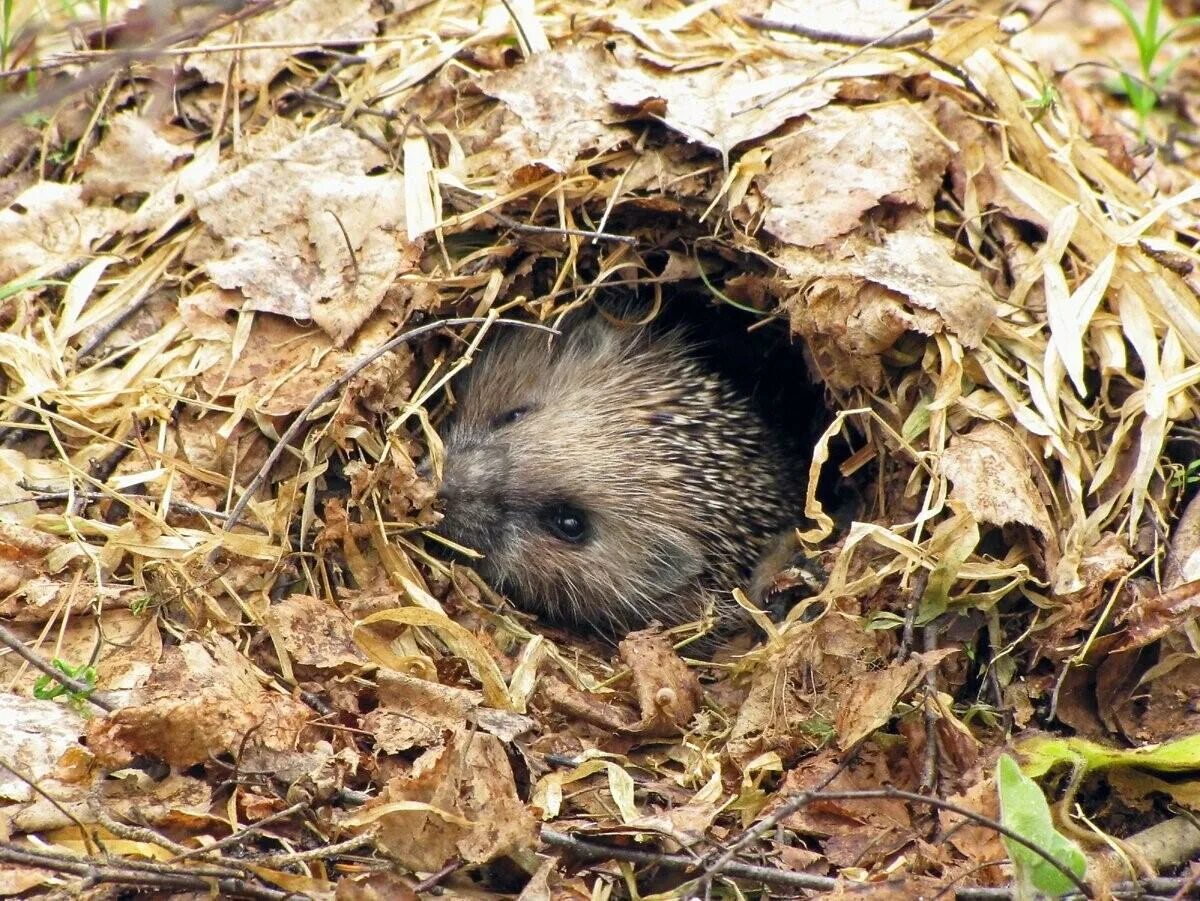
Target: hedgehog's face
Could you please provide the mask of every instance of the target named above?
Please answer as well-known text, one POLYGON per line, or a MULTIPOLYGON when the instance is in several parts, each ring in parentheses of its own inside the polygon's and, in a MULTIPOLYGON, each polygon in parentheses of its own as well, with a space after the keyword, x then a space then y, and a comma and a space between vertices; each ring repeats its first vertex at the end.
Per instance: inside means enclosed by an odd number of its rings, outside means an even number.
POLYGON ((683 527, 692 512, 671 510, 669 493, 657 483, 669 483, 676 472, 654 457, 652 427, 617 394, 627 376, 628 339, 603 322, 587 321, 553 342, 532 333, 506 336, 476 361, 459 393, 459 405, 445 432, 445 462, 439 495, 444 514, 438 533, 485 555, 478 568, 487 580, 525 606, 549 613, 553 618, 588 624, 612 634, 618 623, 651 620, 667 598, 700 575, 705 563, 699 541, 683 527))

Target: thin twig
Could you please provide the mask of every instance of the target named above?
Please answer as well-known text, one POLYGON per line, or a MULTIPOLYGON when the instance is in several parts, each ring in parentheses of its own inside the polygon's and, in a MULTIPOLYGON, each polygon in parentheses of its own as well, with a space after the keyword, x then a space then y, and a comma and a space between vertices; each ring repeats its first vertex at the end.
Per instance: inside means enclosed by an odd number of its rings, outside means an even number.
POLYGON ((198 857, 207 858, 214 852, 239 844, 259 833, 263 827, 285 819, 308 807, 309 801, 301 801, 262 818, 238 830, 223 838, 201 848, 190 849, 176 855, 170 862, 174 863, 184 860, 198 857))
MULTIPOLYGON (((929 667, 925 675, 924 697, 922 706, 924 719, 926 746, 919 791, 924 794, 935 793, 938 785, 938 770, 939 754, 937 736, 937 726, 938 718, 935 714, 933 702, 937 695, 937 676, 936 667, 929 667)), ((923 629, 925 654, 937 650, 937 635, 934 623, 928 623, 923 629)))
MULTIPOLYGON (((581 839, 543 827, 540 834, 546 844, 566 849, 579 856, 592 859, 611 859, 688 870, 696 867, 695 857, 678 854, 660 853, 607 845, 581 839)), ((788 888, 827 891, 835 889, 838 883, 836 879, 812 875, 763 866, 732 862, 725 869, 726 874, 733 877, 754 880, 765 884, 788 888)))
POLYGON ((0 643, 10 649, 32 666, 105 712, 111 712, 119 706, 108 694, 66 674, 56 668, 38 654, 26 647, 24 641, 4 624, 0 622, 0 643))
POLYGON ((376 834, 368 832, 335 844, 327 845, 299 852, 283 853, 247 858, 248 862, 255 865, 279 869, 292 863, 301 863, 323 859, 347 853, 364 847, 376 845, 376 834))
POLYGON ((294 893, 251 884, 245 880, 230 878, 211 878, 194 875, 185 869, 163 873, 148 872, 111 858, 103 863, 65 853, 56 853, 18 846, 11 842, 0 842, 0 861, 41 868, 77 876, 92 884, 101 883, 142 887, 156 887, 207 892, 215 887, 223 897, 248 898, 257 901, 283 901, 296 897, 294 893))
MULTIPOLYGON (((47 489, 25 483, 19 483, 18 487, 37 495, 31 499, 18 499, 7 501, 0 501, 0 507, 24 503, 30 500, 36 503, 65 500, 75 497, 91 502, 107 499, 115 499, 111 492, 83 489, 76 489, 72 491, 64 491, 47 489)), ((173 498, 166 512, 177 512, 224 521, 228 519, 229 514, 221 511, 173 498)), ((261 533, 266 534, 268 530, 254 523, 247 523, 245 527, 261 533)), ((153 503, 161 503, 162 498, 145 495, 139 497, 153 503)), ((118 498, 121 492, 114 490, 118 498)))
POLYGON ((542 226, 523 223, 513 218, 495 211, 489 211, 486 215, 493 217, 502 225, 513 230, 529 233, 586 238, 594 240, 604 240, 636 246, 637 237, 598 231, 590 231, 550 226, 542 226))
POLYGON ((1036 843, 995 820, 956 804, 934 797, 888 787, 874 790, 820 791, 799 792, 769 816, 755 824, 717 860, 707 868, 702 878, 706 885, 717 874, 726 871, 736 854, 752 840, 764 834, 788 816, 816 800, 875 800, 880 799, 901 800, 928 805, 969 819, 993 830, 1037 854, 1066 876, 1084 897, 1091 897, 1091 892, 1086 883, 1064 864, 1036 843))
POLYGON ((934 36, 932 29, 927 27, 913 32, 905 32, 911 23, 906 23, 897 31, 875 38, 859 35, 855 35, 812 28, 796 23, 785 22, 749 14, 744 14, 739 17, 745 24, 760 30, 786 33, 806 38, 815 42, 828 43, 857 47, 877 47, 887 49, 897 49, 931 42, 934 36))
MULTIPOLYGON (((279 0, 253 0, 231 15, 224 15, 224 10, 220 8, 201 22, 164 36, 145 47, 93 52, 107 57, 95 65, 54 86, 41 89, 30 97, 22 97, 0 106, 0 125, 9 124, 41 109, 59 104, 66 98, 83 93, 107 81, 119 72, 139 62, 156 58, 167 52, 171 45, 181 41, 197 39, 231 24, 262 14, 278 5, 279 0)), ((10 78, 23 70, 13 70, 8 72, 0 72, 0 78, 10 78)), ((194 53, 204 48, 192 48, 187 52, 194 53)))

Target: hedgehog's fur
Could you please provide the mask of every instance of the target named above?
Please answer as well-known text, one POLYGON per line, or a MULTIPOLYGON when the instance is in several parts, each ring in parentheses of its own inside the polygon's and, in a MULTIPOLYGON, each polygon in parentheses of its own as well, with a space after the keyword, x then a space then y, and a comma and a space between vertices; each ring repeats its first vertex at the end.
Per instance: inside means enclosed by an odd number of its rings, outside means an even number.
POLYGON ((478 567, 483 577, 522 606, 560 623, 616 638, 655 619, 672 626, 699 619, 712 604, 723 626, 737 619, 731 588, 751 586, 759 559, 793 523, 792 469, 779 441, 746 399, 705 364, 680 329, 656 335, 646 329, 614 325, 596 313, 568 321, 558 339, 524 329, 507 332, 484 350, 458 387, 458 404, 446 429, 440 534, 485 554, 478 567))

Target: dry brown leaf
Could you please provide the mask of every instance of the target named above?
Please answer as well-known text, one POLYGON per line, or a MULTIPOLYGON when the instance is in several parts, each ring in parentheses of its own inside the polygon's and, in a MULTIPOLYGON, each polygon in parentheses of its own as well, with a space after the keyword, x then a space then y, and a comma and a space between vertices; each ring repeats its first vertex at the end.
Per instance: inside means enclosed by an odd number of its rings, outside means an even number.
POLYGON ((618 734, 628 734, 638 728, 631 710, 607 702, 598 695, 579 690, 554 677, 547 677, 538 684, 538 691, 553 708, 573 717, 618 734))
POLYGON ((801 0, 772 0, 764 15, 768 20, 801 26, 810 30, 873 40, 893 33, 912 20, 914 14, 906 4, 892 0, 830 0, 817 4, 806 3, 801 0))
POLYGON ((240 50, 237 55, 237 75, 240 83, 249 90, 266 87, 288 64, 295 52, 295 42, 309 36, 325 41, 352 41, 376 36, 376 24, 368 0, 328 3, 321 0, 296 0, 227 29, 218 29, 199 44, 201 51, 187 56, 187 67, 196 71, 207 81, 214 84, 225 84, 230 76, 230 56, 224 53, 204 53, 203 48, 210 45, 278 43, 283 46, 240 50))
POLYGON ((1195 495, 1188 503, 1179 517, 1172 531, 1166 560, 1164 564, 1164 588, 1171 589, 1182 583, 1200 578, 1200 495, 1195 495))
POLYGON ((6 765, 0 769, 0 797, 6 802, 25 802, 33 800, 36 795, 33 786, 40 785, 45 778, 54 774, 61 758, 71 747, 80 748, 79 741, 85 727, 85 718, 64 704, 30 698, 8 692, 0 693, 0 757, 6 765))
POLYGON ((811 120, 780 141, 773 153, 769 171, 755 180, 770 204, 764 220, 764 228, 783 241, 802 247, 815 247, 857 229, 866 213, 882 203, 928 210, 950 160, 950 150, 924 111, 910 104, 891 104, 859 109, 832 106, 814 113, 811 120))
POLYGON ((662 737, 679 734, 690 722, 702 699, 702 692, 697 674, 685 665, 659 627, 653 627, 632 633, 618 645, 620 657, 631 670, 641 718, 634 731, 649 736, 662 737))
MULTIPOLYGON (((949 811, 942 810, 937 813, 942 831, 957 850, 973 863, 981 864, 1004 860, 1007 856, 999 834, 992 828, 975 822, 949 811)), ((999 820, 998 795, 994 781, 990 778, 984 778, 968 787, 962 794, 951 796, 946 800, 993 820, 999 820)))
POLYGON ((965 348, 977 347, 996 317, 997 309, 993 294, 977 271, 955 260, 951 242, 919 226, 891 232, 885 235, 881 244, 864 248, 846 263, 846 271, 902 295, 913 306, 936 313, 965 348))
MULTIPOLYGON (((0 284, 22 278, 36 278, 53 272, 90 254, 95 242, 106 238, 121 228, 128 218, 121 210, 106 206, 86 207, 82 200, 83 187, 42 181, 23 191, 7 209, 0 209, 0 232, 5 238, 0 244, 0 284)), ((0 343, 0 363, 5 363, 5 347, 0 343)))
POLYGON ((341 345, 373 312, 396 276, 415 267, 421 243, 408 241, 404 233, 404 179, 391 173, 369 177, 366 172, 386 163, 377 149, 348 130, 332 127, 304 136, 271 158, 259 160, 195 193, 197 212, 215 245, 196 244, 189 252, 221 288, 242 290, 246 308, 314 322, 341 345))
POLYGON ((514 184, 533 177, 525 171, 531 168, 565 173, 583 154, 606 150, 630 139, 633 133, 623 126, 606 124, 614 117, 603 96, 603 86, 615 77, 617 69, 611 56, 603 47, 592 45, 539 53, 514 68, 484 77, 477 85, 482 92, 503 101, 513 117, 501 124, 502 132, 489 144, 493 153, 504 157, 499 167, 514 184))
POLYGON ((45 832, 52 829, 72 829, 76 822, 91 823, 96 821, 96 800, 108 815, 120 821, 134 821, 151 826, 196 828, 198 823, 208 823, 212 799, 212 788, 202 780, 173 774, 159 781, 138 770, 126 770, 101 781, 98 789, 88 781, 43 780, 39 786, 46 795, 35 795, 31 802, 12 814, 13 827, 20 832, 45 832))
POLYGON ((192 155, 195 135, 189 130, 154 121, 143 115, 131 111, 117 114, 108 121, 104 137, 92 153, 82 180, 90 196, 112 198, 131 193, 152 193, 159 189, 180 160, 192 155))
POLYGON ((0 896, 8 897, 22 895, 32 889, 43 885, 48 888, 58 883, 61 879, 54 871, 30 866, 0 863, 0 896))
MULTIPOLYGON (((785 826, 802 834, 825 838, 821 845, 829 852, 829 839, 843 839, 837 850, 838 855, 853 854, 852 845, 864 851, 874 844, 878 850, 902 837, 910 836, 911 820, 905 801, 890 799, 832 799, 818 798, 781 821, 785 826)), ((786 773, 775 796, 763 812, 768 813, 799 792, 826 788, 831 791, 854 791, 882 780, 894 782, 895 776, 885 770, 877 772, 881 762, 871 754, 863 754, 858 765, 840 773, 836 754, 823 752, 786 773)))
POLYGON ((836 92, 832 82, 812 82, 812 76, 825 62, 815 55, 812 63, 806 66, 793 59, 765 59, 743 63, 714 65, 700 70, 676 73, 654 69, 631 60, 612 73, 612 79, 602 86, 603 95, 615 106, 629 108, 661 121, 690 140, 727 154, 739 145, 767 135, 788 121, 828 104, 836 92))
POLYGON ((517 795, 513 773, 501 741, 486 733, 456 732, 445 745, 425 752, 414 762, 410 775, 390 779, 377 796, 343 822, 353 830, 377 829, 379 846, 402 865, 414 871, 434 872, 450 859, 459 859, 469 866, 485 863, 499 856, 532 847, 536 841, 536 821, 517 795))
POLYGON ((886 725, 898 700, 913 687, 921 671, 921 667, 917 660, 911 658, 899 663, 894 663, 884 669, 865 673, 855 680, 854 703, 840 706, 836 720, 839 747, 847 749, 876 730, 886 725))
POLYGON ((368 661, 359 651, 352 638, 353 625, 343 612, 327 600, 296 594, 287 597, 269 607, 264 618, 264 623, 280 656, 287 655, 293 664, 325 670, 362 667, 368 661))
POLYGON ((289 697, 263 690, 249 663, 227 639, 214 637, 211 648, 194 641, 168 648, 131 705, 88 723, 89 748, 108 765, 122 765, 138 754, 150 755, 178 767, 187 767, 227 753, 236 753, 245 745, 259 745, 278 750, 292 749, 310 714, 308 708, 289 697))
POLYGON ((961 501, 978 522, 1002 526, 1011 523, 1020 523, 1035 529, 1049 542, 1057 543, 1057 536, 1044 500, 1037 489, 1030 467, 1031 454, 1013 435, 1011 429, 996 423, 982 423, 967 434, 954 438, 939 460, 942 471, 953 483, 951 497, 961 501))
POLYGON ((379 690, 379 706, 362 718, 361 729, 374 736, 376 746, 385 753, 399 753, 415 747, 422 748, 441 747, 450 736, 468 731, 471 714, 484 703, 481 693, 444 685, 395 672, 381 671, 378 678, 379 690))
POLYGON ((840 710, 858 703, 856 684, 865 668, 879 665, 887 638, 883 633, 864 630, 859 619, 833 611, 811 623, 793 624, 787 644, 755 667, 746 699, 739 707, 725 752, 739 768, 765 752, 775 751, 787 764, 803 753, 821 747, 840 710))
MULTIPOLYGON (((134 600, 145 597, 145 593, 124 589, 124 610, 118 601, 95 616, 74 616, 56 632, 54 639, 45 639, 38 649, 44 656, 57 658, 72 664, 90 661, 99 639, 103 636, 102 652, 94 664, 98 683, 114 703, 121 704, 136 687, 145 682, 162 652, 162 637, 155 618, 147 615, 134 615, 127 607, 134 600)), ((0 658, 0 678, 6 679, 9 685, 31 694, 36 680, 41 674, 13 655, 0 658)), ((37 644, 37 635, 44 631, 44 618, 62 612, 62 604, 57 602, 42 607, 41 619, 30 617, 28 624, 11 624, 10 628, 32 646, 37 644)), ((96 595, 87 598, 74 583, 57 586, 63 590, 54 592, 54 598, 71 598, 79 613, 95 609, 96 595)))

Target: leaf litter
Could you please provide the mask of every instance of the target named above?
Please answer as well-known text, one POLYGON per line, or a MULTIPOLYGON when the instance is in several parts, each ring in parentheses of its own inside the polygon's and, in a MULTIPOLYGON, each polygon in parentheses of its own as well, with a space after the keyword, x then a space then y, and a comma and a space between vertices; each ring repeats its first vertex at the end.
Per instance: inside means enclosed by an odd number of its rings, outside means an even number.
MULTIPOLYGON (((0 198, 0 633, 5 731, 4 892, 45 893, 83 880, 252 898, 412 896, 426 890, 547 897, 747 891, 916 894, 1069 884, 1051 862, 998 829, 1035 820, 1049 847, 1082 847, 1097 892, 1148 871, 1176 874, 1198 851, 1194 738, 1200 731, 1191 473, 1200 353, 1195 108, 1184 99, 1151 122, 1150 145, 1085 57, 1131 57, 1099 7, 992 13, 944 2, 924 11, 893 2, 773 3, 741 14, 722 4, 444 3, 387 7, 296 2, 187 13, 183 36, 116 5, 88 31, 98 48, 120 23, 178 50, 176 70, 116 50, 77 54, 57 21, 28 32, 42 53, 42 119, 4 131, 0 198), (433 488, 416 463, 439 457, 444 388, 504 316, 551 323, 565 307, 638 286, 656 296, 736 302, 802 345, 833 422, 816 444, 801 539, 823 577, 811 588, 793 565, 774 584, 799 596, 790 613, 707 662, 655 629, 629 636, 617 652, 517 613, 469 570, 428 552, 433 488), (1050 801, 1055 823, 1002 811, 996 765, 1015 753, 1050 801), (829 470, 864 489, 851 523, 816 488, 829 470), (435 331, 377 356, 396 334, 451 316, 483 322, 435 331), (94 79, 66 92, 57 77, 94 79)), ((1 73, 0 121, 15 109, 19 77, 1 73)), ((1200 74, 1185 62, 1175 74, 1184 98, 1200 74)))

